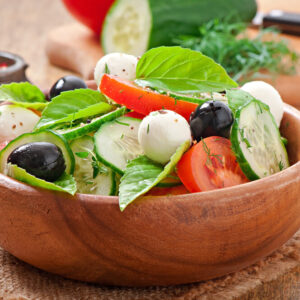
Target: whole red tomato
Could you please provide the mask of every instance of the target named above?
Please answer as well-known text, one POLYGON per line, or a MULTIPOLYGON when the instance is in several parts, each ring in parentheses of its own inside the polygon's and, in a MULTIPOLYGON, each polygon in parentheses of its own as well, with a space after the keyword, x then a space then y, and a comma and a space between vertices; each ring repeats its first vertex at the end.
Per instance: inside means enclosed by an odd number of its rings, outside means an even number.
POLYGON ((78 20, 85 25, 91 29, 97 34, 101 34, 102 25, 105 17, 114 0, 63 0, 63 2, 71 14, 78 20))

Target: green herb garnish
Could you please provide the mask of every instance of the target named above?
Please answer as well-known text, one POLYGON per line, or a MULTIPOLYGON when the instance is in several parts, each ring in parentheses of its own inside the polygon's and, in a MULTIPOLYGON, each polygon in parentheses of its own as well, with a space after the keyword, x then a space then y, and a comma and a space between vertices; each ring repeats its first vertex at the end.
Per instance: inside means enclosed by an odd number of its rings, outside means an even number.
POLYGON ((299 57, 297 53, 289 49, 286 41, 278 38, 278 31, 273 28, 261 29, 255 38, 250 38, 246 30, 248 25, 242 22, 236 23, 230 22, 230 19, 222 21, 215 19, 205 24, 199 28, 199 35, 195 36, 183 36, 175 40, 175 43, 183 47, 198 51, 210 57, 223 66, 232 78, 240 83, 250 80, 262 75, 260 72, 267 69, 271 75, 280 74, 291 74, 295 73, 295 66, 299 57))

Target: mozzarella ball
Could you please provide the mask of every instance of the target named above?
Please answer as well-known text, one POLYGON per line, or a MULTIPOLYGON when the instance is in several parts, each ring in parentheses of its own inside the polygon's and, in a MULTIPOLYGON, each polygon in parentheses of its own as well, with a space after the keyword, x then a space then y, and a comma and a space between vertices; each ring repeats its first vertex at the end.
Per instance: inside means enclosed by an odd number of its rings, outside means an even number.
POLYGON ((27 133, 32 131, 39 120, 39 117, 32 111, 28 109, 14 105, 0 105, 0 142, 3 142, 12 140, 24 133, 27 133))
POLYGON ((138 60, 135 56, 122 53, 111 53, 104 56, 97 62, 94 73, 94 78, 97 85, 99 87, 101 80, 103 75, 107 73, 108 74, 119 76, 121 78, 125 79, 132 80, 136 78, 136 68, 138 60))
POLYGON ((254 81, 244 84, 241 89, 247 92, 257 99, 268 105, 273 116, 279 128, 282 119, 284 108, 282 99, 278 91, 271 85, 265 82, 261 81, 254 81))
POLYGON ((191 141, 191 134, 190 127, 185 118, 175 112, 167 110, 160 110, 151 113, 143 119, 140 125, 138 133, 138 140, 146 156, 147 156, 154 161, 162 164, 166 164, 170 160, 171 156, 175 153, 178 147, 187 140, 191 141))

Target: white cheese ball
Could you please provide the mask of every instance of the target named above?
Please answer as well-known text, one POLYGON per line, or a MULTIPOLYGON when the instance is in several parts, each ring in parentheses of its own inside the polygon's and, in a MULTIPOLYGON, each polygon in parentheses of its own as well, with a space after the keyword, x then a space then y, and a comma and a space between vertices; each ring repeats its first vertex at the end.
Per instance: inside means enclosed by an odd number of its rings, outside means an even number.
POLYGON ((104 56, 97 62, 94 73, 94 78, 97 85, 99 87, 102 77, 106 73, 113 75, 119 76, 121 78, 125 79, 132 80, 136 78, 136 68, 138 60, 135 56, 122 53, 111 53, 104 56))
POLYGON ((175 112, 168 110, 160 110, 151 113, 143 119, 140 125, 138 133, 138 140, 146 156, 154 161, 162 164, 166 164, 179 146, 187 140, 192 141, 190 127, 185 118, 175 112))
POLYGON ((27 133, 32 131, 39 120, 39 116, 38 116, 32 111, 28 109, 14 105, 0 105, 0 142, 3 142, 12 140, 24 133, 27 133))
POLYGON ((278 91, 271 85, 263 81, 253 81, 247 83, 243 85, 241 89, 247 92, 257 99, 268 105, 270 107, 270 111, 274 117, 275 120, 279 128, 282 119, 284 108, 282 99, 278 91))

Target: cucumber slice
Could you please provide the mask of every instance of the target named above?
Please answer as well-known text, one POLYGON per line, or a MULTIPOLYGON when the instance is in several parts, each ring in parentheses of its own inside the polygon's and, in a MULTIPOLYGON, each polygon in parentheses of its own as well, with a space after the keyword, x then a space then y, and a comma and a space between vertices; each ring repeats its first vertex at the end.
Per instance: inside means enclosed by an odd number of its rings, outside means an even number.
POLYGON ((126 107, 121 107, 114 111, 106 114, 97 118, 92 119, 90 123, 79 124, 78 126, 66 129, 62 129, 56 130, 57 132, 63 136, 68 140, 73 140, 95 131, 99 128, 101 124, 111 121, 125 114, 126 110, 126 107))
POLYGON ((77 183, 77 187, 78 193, 92 194, 103 195, 107 196, 116 194, 116 184, 115 173, 109 168, 103 165, 99 165, 100 171, 94 179, 93 176, 94 170, 92 166, 93 160, 93 156, 94 142, 92 137, 88 136, 84 136, 75 140, 71 144, 71 148, 75 156, 75 166, 74 177, 77 183))
POLYGON ((241 168, 247 177, 251 180, 262 178, 271 175, 288 167, 289 165, 288 157, 286 149, 282 141, 278 128, 268 106, 257 100, 254 100, 238 109, 236 113, 236 118, 233 125, 231 135, 231 140, 233 151, 236 153, 237 159, 241 168))
POLYGON ((128 117, 122 117, 113 121, 103 124, 99 129, 94 135, 95 151, 98 158, 101 162, 111 168, 118 173, 122 175, 126 167, 128 161, 133 159, 144 153, 138 141, 138 131, 141 121, 142 120, 128 117))
POLYGON ((34 142, 48 142, 54 144, 62 150, 63 156, 65 160, 66 168, 65 172, 68 174, 72 174, 74 170, 75 162, 74 156, 65 138, 58 134, 49 130, 44 131, 31 133, 26 133, 18 137, 9 143, 0 153, 0 172, 7 175, 7 160, 10 154, 17 148, 23 145, 34 142))
POLYGON ((186 1, 180 0, 170 0, 166 1, 158 0, 117 0, 110 9, 105 19, 102 34, 102 46, 105 53, 117 52, 121 52, 138 56, 143 54, 148 49, 163 45, 167 46, 172 45, 174 39, 181 35, 197 35, 199 26, 208 21, 216 18, 221 19, 227 16, 235 14, 239 17, 239 21, 250 21, 255 16, 257 8, 255 0, 214 0, 212 5, 211 0, 190 0, 186 1))

